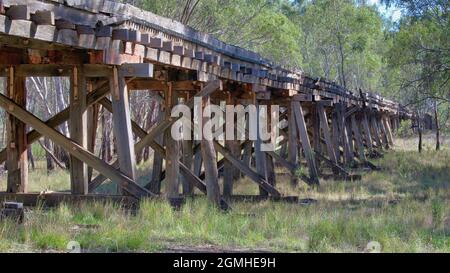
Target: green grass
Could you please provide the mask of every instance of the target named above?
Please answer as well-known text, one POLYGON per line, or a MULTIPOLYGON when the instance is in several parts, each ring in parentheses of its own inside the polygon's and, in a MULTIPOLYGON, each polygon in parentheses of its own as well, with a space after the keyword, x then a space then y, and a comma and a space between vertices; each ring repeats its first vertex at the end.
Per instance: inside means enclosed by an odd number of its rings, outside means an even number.
MULTIPOLYGON (((310 189, 303 185, 296 189, 290 188, 288 176, 278 176, 279 188, 285 193, 298 195, 302 198, 316 198, 319 202, 309 205, 266 202, 256 203, 234 203, 232 212, 223 213, 211 208, 205 199, 190 200, 180 211, 174 211, 164 200, 144 200, 135 216, 113 204, 88 203, 75 206, 64 204, 48 211, 40 207, 29 212, 25 225, 17 225, 8 221, 0 223, 0 251, 65 251, 68 241, 78 241, 84 251, 97 252, 148 252, 178 250, 207 249, 261 251, 316 252, 362 252, 370 241, 376 241, 381 244, 383 252, 450 252, 450 149, 437 152, 427 149, 421 155, 407 148, 412 140, 400 141, 395 152, 386 153, 384 157, 373 162, 381 167, 383 171, 364 173, 362 181, 323 181, 319 189, 310 189)), ((236 186, 239 193, 257 193, 257 188, 243 178, 236 186)), ((41 183, 48 183, 56 177, 52 176, 41 183)))

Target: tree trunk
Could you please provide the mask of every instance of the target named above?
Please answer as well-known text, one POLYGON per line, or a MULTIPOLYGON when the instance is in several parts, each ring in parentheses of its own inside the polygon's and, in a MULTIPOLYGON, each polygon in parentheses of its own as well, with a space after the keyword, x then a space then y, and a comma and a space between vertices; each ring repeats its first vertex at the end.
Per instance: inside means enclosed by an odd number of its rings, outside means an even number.
MULTIPOLYGON (((47 168, 47 172, 48 174, 55 169, 55 166, 53 160, 48 152, 46 152, 46 158, 47 168)), ((48 150, 53 150, 53 144, 48 138, 44 138, 44 145, 46 146, 48 150)))
POLYGON ((419 121, 418 130, 419 137, 418 150, 420 154, 422 151, 422 129, 419 121))
POLYGON ((436 151, 440 150, 440 131, 439 120, 438 115, 437 102, 435 102, 435 110, 434 108, 435 114, 434 112, 435 116, 436 132, 436 151))
POLYGON ((29 162, 33 171, 35 170, 35 163, 31 147, 30 145, 27 149, 27 151, 29 162))

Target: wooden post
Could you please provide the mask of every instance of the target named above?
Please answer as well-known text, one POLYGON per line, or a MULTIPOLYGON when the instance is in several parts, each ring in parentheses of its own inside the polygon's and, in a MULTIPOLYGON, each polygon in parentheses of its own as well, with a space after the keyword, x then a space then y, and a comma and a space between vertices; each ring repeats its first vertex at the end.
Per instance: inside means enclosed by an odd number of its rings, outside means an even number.
POLYGON ((335 152, 331 138, 329 124, 328 126, 328 121, 325 108, 319 103, 317 106, 317 108, 320 120, 321 127, 323 132, 327 148, 328 155, 331 161, 335 163, 335 164, 339 163, 337 161, 335 152))
MULTIPOLYGON (((207 190, 207 197, 210 202, 216 206, 220 208, 220 189, 218 181, 217 159, 213 141, 207 139, 203 135, 201 142, 201 151, 204 165, 205 173, 205 182, 207 190)), ((207 97, 203 98, 203 107, 206 107, 210 100, 208 95, 207 97)), ((203 117, 203 123, 201 124, 206 124, 211 117, 203 117)))
MULTIPOLYGON (((234 181, 240 177, 240 172, 230 161, 225 159, 224 163, 223 178, 223 195, 226 200, 230 200, 233 192, 234 181)), ((231 153, 231 154, 237 158, 240 158, 241 150, 240 146, 239 141, 235 140, 225 140, 225 146, 231 153)))
MULTIPOLYGON (((320 138, 321 140, 321 135, 320 130, 321 122, 318 111, 319 111, 317 104, 319 103, 315 103, 310 109, 311 109, 311 121, 313 129, 312 134, 312 138, 314 149, 315 152, 322 153, 321 148, 321 143, 320 138)), ((318 157, 316 156, 315 158, 316 162, 316 166, 318 166, 318 170, 319 172, 320 161, 318 157)))
MULTIPOLYGON (((192 140, 183 140, 181 144, 182 146, 182 154, 181 161, 189 170, 193 171, 193 162, 194 154, 193 139, 193 133, 190 131, 191 139, 192 140)), ((194 192, 194 185, 191 180, 186 178, 187 177, 182 176, 181 178, 182 190, 184 196, 193 196, 194 192)), ((187 128, 183 128, 183 130, 187 130, 189 131, 191 129, 187 128)), ((189 96, 185 99, 189 100, 189 96)))
MULTIPOLYGON (((136 161, 133 136, 132 132, 130 110, 127 87, 124 76, 120 75, 118 67, 115 66, 110 77, 110 87, 112 98, 113 120, 114 133, 116 140, 116 145, 120 171, 129 177, 133 182, 136 178, 135 169, 136 165, 136 161)), ((118 189, 120 193, 122 188, 119 185, 118 189)))
POLYGON ((291 185, 295 187, 296 186, 298 185, 298 179, 296 174, 296 170, 299 164, 298 163, 298 143, 299 143, 296 123, 295 120, 294 110, 293 109, 294 105, 292 104, 291 104, 288 109, 288 160, 290 164, 294 167, 291 172, 291 185))
POLYGON ((194 171, 193 171, 196 176, 200 176, 202 168, 203 161, 202 157, 201 150, 199 150, 195 153, 194 158, 194 171))
MULTIPOLYGON (((255 142, 255 156, 256 170, 259 175, 265 180, 267 181, 267 175, 266 158, 265 154, 261 149, 262 142, 260 133, 262 124, 261 125, 260 114, 260 107, 259 103, 256 99, 255 102, 257 114, 257 138, 255 142)), ((260 195, 263 196, 268 196, 268 194, 264 189, 260 187, 260 195)))
MULTIPOLYGON (((266 156, 267 182, 273 186, 277 185, 276 184, 276 179, 275 168, 274 159, 270 153, 266 152, 266 156)), ((268 123, 268 127, 271 131, 270 130, 271 139, 275 139, 276 137, 276 133, 273 129, 272 131, 272 126, 278 123, 278 120, 275 120, 276 116, 275 112, 272 116, 272 106, 271 106, 267 110, 271 112, 268 115, 269 118, 267 122, 268 123)), ((276 147, 274 147, 275 151, 276 147)))
POLYGON ((381 135, 380 137, 384 145, 385 149, 389 149, 389 144, 388 142, 386 128, 384 127, 384 123, 382 122, 382 118, 381 116, 377 116, 376 121, 377 124, 381 135))
MULTIPOLYGON (((14 193, 25 193, 28 189, 28 168, 26 124, 22 122, 18 119, 11 115, 8 115, 6 128, 7 136, 6 147, 7 155, 6 167, 8 171, 7 182, 7 192, 14 193)), ((26 107, 26 78, 16 75, 14 67, 10 67, 8 71, 6 95, 19 105, 25 109, 26 107)))
POLYGON ((387 139, 389 144, 392 145, 394 144, 392 132, 389 119, 390 120, 388 116, 383 116, 382 118, 382 122, 383 122, 386 133, 387 139))
POLYGON ((382 146, 382 145, 380 137, 380 133, 376 119, 376 118, 373 114, 371 117, 372 132, 373 132, 372 136, 373 136, 377 145, 381 150, 382 146))
POLYGON ((317 169, 315 164, 314 155, 310 143, 306 125, 302 108, 300 102, 296 101, 292 101, 294 113, 298 131, 304 152, 307 162, 309 168, 310 176, 311 183, 317 185, 319 184, 318 174, 317 169))
MULTIPOLYGON (((230 161, 225 159, 224 161, 223 176, 223 196, 225 200, 231 200, 231 195, 232 197, 233 191, 234 181, 240 177, 240 173, 238 169, 234 167, 230 161)), ((234 138, 238 137, 237 136, 237 120, 234 113, 233 115, 234 127, 230 135, 226 135, 225 146, 232 154, 235 158, 240 158, 241 152, 240 142, 234 138)), ((230 95, 228 95, 227 102, 228 105, 231 105, 233 102, 230 95)))
MULTIPOLYGON (((153 164, 152 173, 149 190, 155 194, 159 194, 161 190, 162 171, 163 163, 163 156, 159 153, 155 151, 154 150, 153 157, 153 164)), ((156 143, 162 146, 164 145, 163 140, 163 134, 159 134, 155 139, 156 143)), ((157 117, 157 119, 156 123, 159 123, 164 119, 165 115, 165 113, 163 109, 157 117)), ((160 105, 160 110, 162 107, 162 105, 160 105)))
MULTIPOLYGON (((76 143, 85 148, 87 148, 87 110, 86 106, 87 84, 83 68, 82 66, 74 66, 71 74, 70 103, 69 107, 70 111, 69 130, 71 139, 76 143)), ((70 173, 71 183, 71 190, 72 194, 88 194, 88 171, 87 166, 84 162, 71 155, 70 173)))
MULTIPOLYGON (((90 106, 87 106, 87 133, 88 137, 87 142, 87 147, 90 152, 94 153, 95 151, 95 147, 97 132, 98 123, 99 109, 99 104, 94 104, 90 106)), ((92 167, 88 167, 88 183, 90 183, 92 179, 92 175, 93 171, 92 167)), ((88 84, 88 92, 89 94, 93 92, 92 86, 92 82, 91 82, 89 83, 88 84)))
MULTIPOLYGON (((251 141, 247 141, 244 145, 242 158, 243 162, 246 166, 251 167, 251 163, 253 154, 253 142, 251 141)), ((246 113, 246 127, 247 133, 249 130, 249 115, 250 114, 246 113)))
POLYGON ((366 160, 364 149, 364 145, 363 144, 361 135, 359 127, 354 113, 351 117, 352 128, 355 136, 356 144, 358 152, 358 156, 361 161, 365 162, 366 160))
POLYGON ((369 150, 369 152, 372 152, 373 148, 373 141, 370 129, 370 127, 366 112, 364 112, 362 121, 363 125, 364 133, 366 144, 369 150))
MULTIPOLYGON (((179 142, 174 139, 171 134, 171 130, 165 130, 164 140, 166 147, 166 175, 165 179, 166 183, 166 194, 169 199, 179 197, 179 179, 178 175, 180 170, 179 163, 180 147, 179 142)), ((172 108, 174 105, 175 100, 171 83, 169 83, 165 91, 165 100, 166 118, 170 117, 172 108)))
MULTIPOLYGON (((327 114, 325 108, 319 103, 317 107, 319 117, 321 126, 325 141, 329 158, 334 165, 337 166, 339 165, 335 152, 335 147, 334 149, 332 138, 331 140, 331 135, 327 117, 327 114)), ((334 167, 332 169, 333 173, 337 175, 340 171, 338 168, 334 167)))
POLYGON ((346 119, 345 124, 347 132, 348 141, 349 151, 348 149, 349 155, 349 162, 352 162, 354 158, 355 149, 353 139, 353 133, 351 119, 347 118, 346 119))
POLYGON ((338 112, 338 120, 340 132, 340 138, 342 142, 343 152, 344 150, 344 156, 343 156, 345 164, 349 164, 351 163, 353 159, 353 155, 351 153, 349 141, 349 136, 347 130, 346 120, 345 115, 346 108, 344 104, 345 103, 339 103, 335 106, 339 108, 338 109, 337 114, 338 112))
MULTIPOLYGON (((181 161, 182 159, 182 162, 188 169, 192 171, 193 169, 193 141, 191 140, 184 140, 182 143, 182 152, 183 150, 181 161)), ((194 186, 189 179, 182 177, 182 187, 183 195, 188 196, 192 196, 194 193, 194 186)))
POLYGON ((339 138, 340 135, 339 130, 338 111, 339 110, 335 107, 333 110, 332 119, 332 128, 333 146, 335 151, 336 159, 337 163, 342 162, 341 159, 340 145, 339 138))

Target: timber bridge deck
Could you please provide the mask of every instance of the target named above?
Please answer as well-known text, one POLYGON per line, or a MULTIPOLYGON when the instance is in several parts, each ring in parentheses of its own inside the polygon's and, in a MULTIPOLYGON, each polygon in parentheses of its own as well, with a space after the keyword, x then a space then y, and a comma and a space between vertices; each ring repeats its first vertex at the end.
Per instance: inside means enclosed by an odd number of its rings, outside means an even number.
POLYGON ((273 64, 256 53, 234 46, 229 45, 180 23, 128 5, 106 0, 0 0, 0 76, 5 78, 5 94, 0 94, 0 105, 7 113, 7 137, 6 148, 0 152, 0 160, 7 163, 7 192, 0 194, 2 199, 14 199, 33 205, 40 199, 52 204, 63 200, 98 199, 138 200, 143 197, 155 197, 160 195, 161 181, 165 182, 165 195, 171 200, 194 193, 194 187, 206 194, 210 200, 225 205, 233 196, 233 183, 242 174, 248 177, 260 187, 260 197, 283 198, 275 183, 275 163, 288 169, 293 185, 300 179, 309 184, 318 184, 321 176, 320 166, 327 166, 337 177, 350 177, 347 167, 352 163, 373 167, 366 156, 388 148, 393 144, 392 131, 398 128, 399 120, 411 117, 410 113, 399 104, 374 94, 362 92, 353 93, 334 83, 273 64), (287 125, 281 130, 280 152, 262 152, 260 137, 255 141, 176 141, 170 137, 170 127, 178 119, 170 117, 170 109, 182 99, 192 109, 194 96, 202 98, 203 102, 225 101, 229 104, 280 105, 284 111, 278 118, 287 125), (27 147, 44 135, 70 154, 71 193, 27 194, 28 178, 27 147), (70 106, 45 122, 26 110, 26 88, 25 81, 27 77, 70 77, 70 106), (158 92, 165 111, 156 125, 148 133, 131 119, 128 92, 133 90, 146 90, 158 92), (94 146, 87 139, 95 139, 97 128, 88 122, 97 120, 98 112, 91 110, 99 105, 112 112, 117 156, 117 162, 105 162, 93 154, 94 146), (150 146, 154 151, 152 178, 145 187, 136 183, 135 154, 150 146), (117 182, 120 195, 104 196, 94 194, 95 189, 108 180, 117 182), (54 128, 65 122, 69 122, 70 137, 63 135, 54 128), (223 192, 220 192, 218 180, 219 170, 223 170, 223 192), (95 178, 88 177, 88 168, 94 168, 99 174, 95 178), (308 174, 298 175, 297 169, 304 165, 308 168, 308 174), (34 129, 27 133, 26 125, 34 129), (134 143, 133 133, 139 141, 134 143), (217 153, 224 158, 218 161, 217 153))

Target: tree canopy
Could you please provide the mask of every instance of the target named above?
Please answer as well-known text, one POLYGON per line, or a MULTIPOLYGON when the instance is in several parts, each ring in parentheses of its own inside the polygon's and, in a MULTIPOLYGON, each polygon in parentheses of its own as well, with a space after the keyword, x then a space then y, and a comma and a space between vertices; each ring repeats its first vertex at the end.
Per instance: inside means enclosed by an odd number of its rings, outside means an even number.
POLYGON ((448 0, 382 0, 374 5, 365 0, 163 0, 133 0, 128 2, 163 16, 169 17, 191 26, 203 32, 211 34, 225 42, 253 50, 277 63, 293 68, 298 68, 313 76, 323 77, 336 82, 352 90, 362 89, 393 98, 418 110, 427 111, 438 107, 444 126, 448 120, 450 95, 449 86, 449 61, 450 43, 449 5, 448 0), (402 15, 398 22, 386 17, 380 10, 381 4, 385 9, 394 8, 401 11, 402 15))

